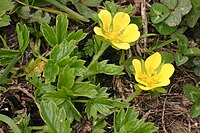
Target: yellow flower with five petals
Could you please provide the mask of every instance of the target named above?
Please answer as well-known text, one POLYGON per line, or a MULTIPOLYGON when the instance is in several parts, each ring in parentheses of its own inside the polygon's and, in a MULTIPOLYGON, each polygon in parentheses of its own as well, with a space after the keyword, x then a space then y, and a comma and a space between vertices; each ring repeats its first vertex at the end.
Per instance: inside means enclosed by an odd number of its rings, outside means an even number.
POLYGON ((128 43, 136 41, 140 36, 140 32, 138 30, 138 26, 135 24, 129 24, 130 22, 130 18, 128 14, 123 12, 119 12, 112 18, 111 14, 109 11, 105 10, 101 10, 98 15, 102 23, 102 26, 100 27, 94 27, 94 32, 98 35, 103 37, 106 39, 110 40, 111 44, 112 47, 118 50, 120 49, 124 49, 126 50, 130 48, 130 44, 128 43))
POLYGON ((161 62, 162 59, 160 54, 161 53, 157 52, 150 56, 144 61, 143 60, 141 61, 137 59, 134 59, 132 62, 133 66, 135 70, 135 80, 139 83, 138 85, 140 89, 145 90, 151 90, 160 87, 166 86, 170 84, 170 82, 169 78, 171 77, 175 70, 173 65, 169 63, 164 64, 162 63, 161 62))

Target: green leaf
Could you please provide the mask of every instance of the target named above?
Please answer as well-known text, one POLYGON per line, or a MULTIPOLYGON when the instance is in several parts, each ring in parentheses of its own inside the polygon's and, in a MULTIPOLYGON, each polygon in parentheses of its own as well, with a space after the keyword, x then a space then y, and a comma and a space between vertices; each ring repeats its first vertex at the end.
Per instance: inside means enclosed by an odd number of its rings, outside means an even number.
POLYGON ((20 129, 18 127, 12 119, 5 115, 1 114, 0 115, 0 121, 2 121, 9 125, 11 129, 12 129, 14 133, 21 133, 20 129))
POLYGON ((162 61, 164 61, 166 63, 170 63, 174 62, 175 58, 174 60, 174 55, 168 52, 164 51, 160 51, 159 53, 160 53, 162 57, 162 61))
POLYGON ((188 40, 186 36, 182 34, 181 34, 177 35, 177 36, 179 40, 177 41, 179 49, 179 52, 182 54, 184 54, 188 48, 188 40))
POLYGON ((87 35, 87 33, 84 33, 82 29, 81 29, 76 32, 74 32, 74 31, 69 34, 67 38, 68 41, 75 40, 77 41, 75 42, 79 42, 84 39, 87 35))
POLYGON ((200 56, 196 57, 193 59, 193 63, 197 66, 200 67, 200 57, 198 57, 200 56))
POLYGON ((62 74, 61 72, 58 78, 58 85, 57 83, 58 89, 66 88, 64 89, 69 90, 70 90, 74 84, 75 77, 74 74, 74 70, 72 69, 68 66, 66 66, 62 72, 62 74))
POLYGON ((171 27, 174 27, 179 25, 182 19, 182 16, 180 12, 174 11, 172 12, 171 12, 169 16, 165 21, 166 24, 171 27))
POLYGON ((4 91, 7 90, 5 87, 1 86, 0 87, 0 91, 4 91))
POLYGON ((200 114, 200 102, 198 101, 194 103, 191 108, 190 113, 191 118, 194 118, 199 116, 200 114))
POLYGON ((29 126, 28 128, 28 126, 30 119, 30 113, 27 117, 27 115, 24 111, 24 113, 16 115, 18 116, 14 118, 14 120, 16 123, 20 121, 20 124, 19 122, 18 126, 23 133, 31 133, 31 130, 29 126))
POLYGON ((99 65, 98 69, 99 67, 99 73, 104 73, 108 75, 120 75, 124 74, 123 71, 123 67, 122 66, 118 66, 113 64, 107 64, 108 60, 104 60, 104 61, 99 62, 98 66, 99 65))
POLYGON ((175 11, 176 11, 182 14, 183 17, 185 15, 191 10, 192 6, 191 1, 189 0, 178 0, 178 4, 176 8, 175 7, 175 11))
POLYGON ((92 98, 96 97, 97 94, 96 87, 95 85, 85 82, 78 82, 76 83, 75 83, 73 87, 71 89, 73 93, 74 96, 82 96, 92 98))
POLYGON ((69 42, 66 40, 65 40, 60 44, 56 45, 52 50, 50 54, 50 58, 58 62, 60 60, 67 56, 69 56, 72 51, 76 48, 76 41, 73 40, 69 42))
POLYGON ((24 52, 26 49, 29 43, 29 32, 25 24, 21 25, 23 24, 17 23, 16 29, 17 33, 17 35, 19 43, 19 47, 20 51, 24 52))
POLYGON ((0 27, 4 27, 10 25, 10 22, 11 20, 9 15, 4 14, 3 16, 0 16, 0 27))
POLYGON ((183 88, 184 93, 190 101, 195 102, 200 99, 200 90, 194 86, 192 85, 185 85, 183 88))
POLYGON ((68 21, 67 17, 66 16, 61 14, 62 15, 58 15, 56 18, 56 30, 57 42, 58 44, 62 43, 65 39, 67 35, 68 21))
POLYGON ((44 75, 46 79, 46 82, 54 82, 58 73, 59 73, 59 68, 54 60, 51 59, 49 60, 48 61, 45 65, 44 70, 44 75))
POLYGON ((184 64, 188 61, 189 58, 186 56, 184 56, 178 52, 175 54, 175 61, 177 66, 180 66, 184 64))
POLYGON ((57 133, 66 133, 66 132, 68 133, 72 131, 72 129, 70 127, 70 120, 68 119, 66 120, 67 116, 66 118, 66 113, 64 109, 65 108, 58 109, 58 108, 54 102, 52 101, 48 103, 44 101, 42 101, 40 105, 41 110, 40 114, 45 123, 46 123, 51 130, 52 132, 57 133))
MULTIPOLYGON (((11 0, 1 0, 0 11, 6 11, 10 9, 11 5, 12 5, 11 0)), ((1 18, 1 14, 0 16, 1 18)), ((1 27, 1 26, 0 25, 0 27, 1 27)))
POLYGON ((177 30, 177 26, 175 27, 171 27, 166 24, 167 23, 162 22, 154 25, 157 30, 160 34, 166 35, 170 35, 172 33, 177 30))
POLYGON ((200 11, 197 6, 197 4, 192 1, 192 8, 189 13, 185 16, 186 22, 189 27, 192 28, 196 25, 197 22, 200 17, 200 11))
POLYGON ((169 8, 171 10, 175 9, 176 6, 177 8, 178 1, 176 0, 164 0, 163 3, 163 4, 169 8))
POLYGON ((114 132, 117 133, 154 133, 158 131, 158 128, 153 125, 153 123, 149 122, 144 122, 144 119, 139 120, 138 118, 137 120, 138 114, 138 113, 133 107, 129 107, 126 111, 122 108, 114 117, 114 132))
POLYGON ((154 89, 154 90, 160 93, 167 93, 167 90, 164 88, 158 88, 154 89))
POLYGON ((200 76, 200 66, 194 68, 194 73, 196 76, 200 76))
POLYGON ((6 49, 0 49, 0 58, 4 57, 8 57, 12 58, 17 55, 20 54, 20 51, 16 50, 6 49))
POLYGON ((57 38, 54 28, 51 27, 47 24, 42 24, 40 28, 42 32, 44 37, 47 41, 51 47, 54 47, 57 43, 58 45, 57 41, 57 38))
POLYGON ((80 59, 76 59, 78 58, 75 56, 71 58, 68 56, 66 56, 66 57, 59 61, 58 64, 60 68, 63 68, 68 65, 69 67, 74 69, 74 75, 77 76, 83 76, 83 75, 87 69, 84 65, 85 61, 80 59))
POLYGON ((157 24, 161 22, 166 18, 169 16, 170 12, 168 8, 164 5, 159 3, 156 3, 152 5, 150 10, 151 20, 154 24, 157 24))
POLYGON ((189 56, 200 56, 200 49, 197 47, 190 47, 192 48, 188 48, 185 53, 184 55, 189 56))
POLYGON ((37 10, 37 11, 33 13, 29 12, 31 11, 29 7, 30 6, 25 6, 21 7, 21 8, 17 10, 17 13, 18 17, 25 19, 28 19, 30 23, 36 22, 41 23, 39 24, 45 23, 49 24, 51 19, 50 15, 48 14, 50 13, 44 12, 43 14, 42 10, 37 10))

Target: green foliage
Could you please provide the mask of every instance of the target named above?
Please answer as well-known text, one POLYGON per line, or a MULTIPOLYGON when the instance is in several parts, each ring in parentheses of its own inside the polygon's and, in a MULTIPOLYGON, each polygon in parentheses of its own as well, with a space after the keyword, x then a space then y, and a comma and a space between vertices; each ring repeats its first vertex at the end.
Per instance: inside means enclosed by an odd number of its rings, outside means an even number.
POLYGON ((137 113, 133 107, 128 107, 126 111, 122 108, 114 117, 114 132, 117 133, 152 133, 157 132, 158 129, 151 123, 149 122, 146 123, 144 120, 144 119, 139 120, 137 117, 138 117, 138 111, 137 113))
POLYGON ((72 129, 70 127, 70 121, 71 120, 67 119, 65 110, 63 109, 65 108, 58 108, 54 102, 52 101, 48 103, 44 101, 43 100, 40 104, 41 112, 40 111, 41 115, 41 116, 44 121, 47 125, 50 130, 49 131, 49 132, 58 133, 64 133, 69 132, 67 133, 71 132, 72 129))
POLYGON ((9 15, 4 14, 7 13, 5 12, 11 9, 12 7, 12 5, 11 0, 1 0, 0 11, 0 27, 8 26, 9 25, 11 20, 9 15))
POLYGON ((30 6, 25 6, 21 7, 21 8, 17 10, 17 13, 18 17, 25 19, 27 19, 29 23, 37 22, 41 24, 44 23, 45 23, 49 24, 51 19, 50 15, 48 14, 50 13, 44 12, 43 14, 42 10, 38 10, 33 13, 31 13, 31 11, 29 7, 30 6))
POLYGON ((19 129, 24 133, 31 133, 31 129, 32 128, 28 127, 30 119, 30 115, 27 116, 25 113, 21 113, 23 114, 18 114, 16 118, 15 116, 15 120, 14 118, 15 122, 19 122, 20 120, 20 123, 18 125, 19 129))
POLYGON ((191 108, 190 112, 190 116, 193 118, 194 118, 200 115, 200 90, 194 86, 190 85, 185 85, 183 88, 185 94, 190 101, 194 103, 191 108))
POLYGON ((21 133, 20 129, 19 128, 12 119, 5 115, 1 114, 0 115, 0 121, 2 121, 8 124, 13 131, 15 133, 21 133))

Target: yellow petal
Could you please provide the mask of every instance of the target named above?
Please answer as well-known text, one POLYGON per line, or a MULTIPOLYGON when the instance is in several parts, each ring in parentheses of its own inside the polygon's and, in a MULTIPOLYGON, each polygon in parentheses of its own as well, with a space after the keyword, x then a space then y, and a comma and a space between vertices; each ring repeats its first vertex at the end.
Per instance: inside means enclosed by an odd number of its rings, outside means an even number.
POLYGON ((175 69, 173 65, 168 63, 169 64, 164 64, 161 69, 161 70, 157 76, 162 83, 163 78, 164 79, 169 79, 172 75, 174 73, 175 69))
POLYGON ((126 27, 127 27, 130 22, 130 18, 128 14, 127 13, 119 12, 114 16, 113 21, 113 28, 114 32, 119 32, 125 28, 126 27))
POLYGON ((162 81, 154 86, 152 87, 156 88, 166 86, 170 84, 170 80, 168 79, 163 79, 162 81))
POLYGON ((147 90, 155 89, 152 87, 147 87, 142 85, 138 85, 140 89, 148 91, 147 90))
POLYGON ((130 48, 130 45, 127 43, 119 43, 111 42, 115 49, 116 47, 117 50, 122 49, 126 50, 130 48))
POLYGON ((152 75, 157 68, 158 68, 161 63, 161 57, 160 53, 157 52, 147 58, 145 62, 145 67, 147 71, 147 73, 151 75, 151 73, 152 75))
POLYGON ((107 39, 108 39, 103 33, 101 29, 102 28, 96 27, 94 27, 94 30, 95 34, 103 37, 107 39))
POLYGON ((134 68, 135 72, 135 75, 141 74, 142 73, 141 64, 140 60, 136 59, 133 59, 132 64, 134 68))
POLYGON ((121 36, 119 36, 119 40, 123 41, 124 42, 133 42, 137 40, 140 36, 140 32, 138 30, 138 26, 135 24, 129 24, 125 29, 121 36))
POLYGON ((98 17, 101 19, 103 26, 103 30, 105 31, 109 31, 112 20, 112 17, 110 12, 106 10, 101 10, 99 14, 98 13, 98 17))

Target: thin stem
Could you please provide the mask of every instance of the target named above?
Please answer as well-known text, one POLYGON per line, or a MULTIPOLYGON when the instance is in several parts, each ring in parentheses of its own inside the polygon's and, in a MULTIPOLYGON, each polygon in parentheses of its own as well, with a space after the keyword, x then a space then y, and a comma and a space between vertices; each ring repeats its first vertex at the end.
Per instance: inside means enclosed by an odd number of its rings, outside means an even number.
POLYGON ((88 102, 88 100, 72 100, 72 102, 84 103, 88 102))
POLYGON ((44 126, 31 126, 29 127, 33 130, 42 130, 46 127, 44 126))
POLYGON ((129 102, 134 98, 140 94, 142 90, 140 89, 136 89, 135 92, 134 92, 124 101, 128 103, 129 102))

